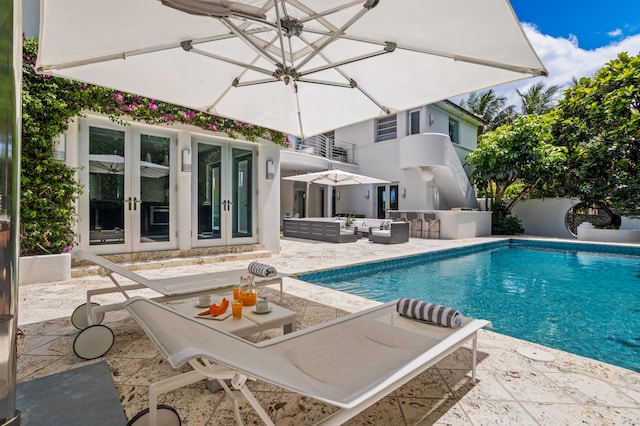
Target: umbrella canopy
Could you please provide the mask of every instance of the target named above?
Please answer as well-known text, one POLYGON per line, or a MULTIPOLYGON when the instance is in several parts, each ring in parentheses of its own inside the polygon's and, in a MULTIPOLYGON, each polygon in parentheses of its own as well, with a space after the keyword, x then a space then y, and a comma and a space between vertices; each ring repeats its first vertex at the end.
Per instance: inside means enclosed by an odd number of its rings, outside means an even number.
POLYGON ((302 174, 283 178, 285 180, 290 180, 302 182, 336 186, 360 184, 385 184, 390 182, 384 180, 357 174, 341 170, 327 170, 318 172, 302 174))
POLYGON ((508 0, 207 0, 49 0, 41 2, 40 47, 36 65, 37 71, 121 90, 304 137, 313 135, 354 123, 439 101, 454 96, 533 76, 546 75, 546 71, 523 32, 508 0))
MULTIPOLYGON (((328 170, 286 177, 282 178, 284 180, 290 180, 308 183, 307 184, 307 194, 309 194, 309 187, 311 183, 333 186, 337 186, 361 184, 384 184, 391 183, 388 181, 336 169, 332 170, 328 170)), ((306 211, 309 212, 309 195, 306 198, 306 211)), ((328 210, 330 211, 330 206, 328 210)))

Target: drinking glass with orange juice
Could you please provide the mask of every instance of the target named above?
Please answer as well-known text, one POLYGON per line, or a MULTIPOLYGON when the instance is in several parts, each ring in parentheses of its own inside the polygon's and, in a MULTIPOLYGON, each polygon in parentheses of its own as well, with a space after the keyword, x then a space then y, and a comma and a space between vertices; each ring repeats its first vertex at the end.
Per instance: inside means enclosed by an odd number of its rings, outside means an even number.
POLYGON ((239 299, 233 301, 232 304, 232 315, 233 319, 241 319, 242 315, 243 301, 239 299))
POLYGON ((239 287, 234 287, 233 290, 233 299, 235 300, 239 300, 241 297, 241 288, 239 287))

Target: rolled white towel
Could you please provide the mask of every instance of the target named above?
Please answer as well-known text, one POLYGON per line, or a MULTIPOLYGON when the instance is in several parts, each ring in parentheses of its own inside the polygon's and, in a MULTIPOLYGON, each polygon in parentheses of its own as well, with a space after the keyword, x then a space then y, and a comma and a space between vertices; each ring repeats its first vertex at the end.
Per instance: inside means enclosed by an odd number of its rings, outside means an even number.
POLYGON ((264 277, 271 277, 277 275, 277 271, 275 267, 262 263, 253 261, 248 266, 248 271, 253 274, 264 277))
POLYGON ((396 308, 397 312, 401 315, 409 318, 447 327, 459 327, 462 323, 462 316, 460 312, 452 308, 440 305, 432 304, 416 299, 402 298, 397 301, 396 308))

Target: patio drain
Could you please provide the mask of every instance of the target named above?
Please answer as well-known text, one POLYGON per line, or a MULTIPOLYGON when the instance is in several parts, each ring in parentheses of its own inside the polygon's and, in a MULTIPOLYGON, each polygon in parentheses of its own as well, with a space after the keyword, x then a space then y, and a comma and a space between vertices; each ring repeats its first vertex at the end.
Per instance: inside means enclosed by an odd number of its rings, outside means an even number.
POLYGON ((516 349, 519 354, 527 358, 537 361, 550 362, 555 360, 555 357, 550 353, 546 351, 537 348, 529 347, 520 347, 516 349))

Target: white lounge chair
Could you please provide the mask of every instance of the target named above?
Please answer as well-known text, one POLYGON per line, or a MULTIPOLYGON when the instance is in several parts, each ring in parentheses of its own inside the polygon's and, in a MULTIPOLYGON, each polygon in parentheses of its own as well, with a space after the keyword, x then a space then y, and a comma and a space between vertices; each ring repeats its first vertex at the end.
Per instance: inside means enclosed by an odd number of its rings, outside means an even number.
POLYGON ((188 362, 194 370, 150 385, 149 394, 149 408, 138 414, 129 424, 156 424, 157 417, 177 416, 175 424, 179 424, 179 416, 168 406, 157 407, 157 398, 161 394, 206 378, 217 380, 229 396, 233 398, 236 421, 241 424, 238 400, 234 391, 240 392, 266 424, 273 425, 272 421, 246 386, 247 380, 259 379, 338 407, 341 409, 321 421, 327 424, 341 424, 438 362, 473 338, 472 379, 475 383, 477 331, 491 324, 487 321, 464 317, 460 328, 446 328, 408 319, 398 315, 392 302, 322 324, 258 343, 253 343, 214 328, 150 300, 136 297, 124 302, 127 309, 175 369, 188 362), (225 383, 225 379, 231 379, 231 388, 225 383))
MULTIPOLYGON (((106 312, 124 309, 123 303, 116 303, 102 306, 90 300, 93 296, 121 292, 125 300, 129 298, 128 291, 147 288, 155 291, 161 295, 152 299, 164 302, 218 292, 239 284, 241 275, 250 275, 248 269, 237 269, 212 273, 153 279, 146 278, 119 265, 109 261, 93 253, 82 250, 73 250, 72 255, 76 262, 87 261, 99 266, 99 274, 110 278, 116 288, 91 289, 87 291, 87 301, 76 308, 72 314, 71 319, 72 324, 81 331, 76 337, 73 344, 74 353, 82 359, 94 359, 102 356, 109 351, 115 340, 113 333, 109 328, 101 324, 106 312), (118 275, 134 282, 135 284, 122 285, 114 275, 118 275)), ((280 302, 282 302, 283 286, 282 279, 286 274, 279 273, 269 277, 254 276, 254 283, 258 286, 274 284, 280 284, 280 302)))

